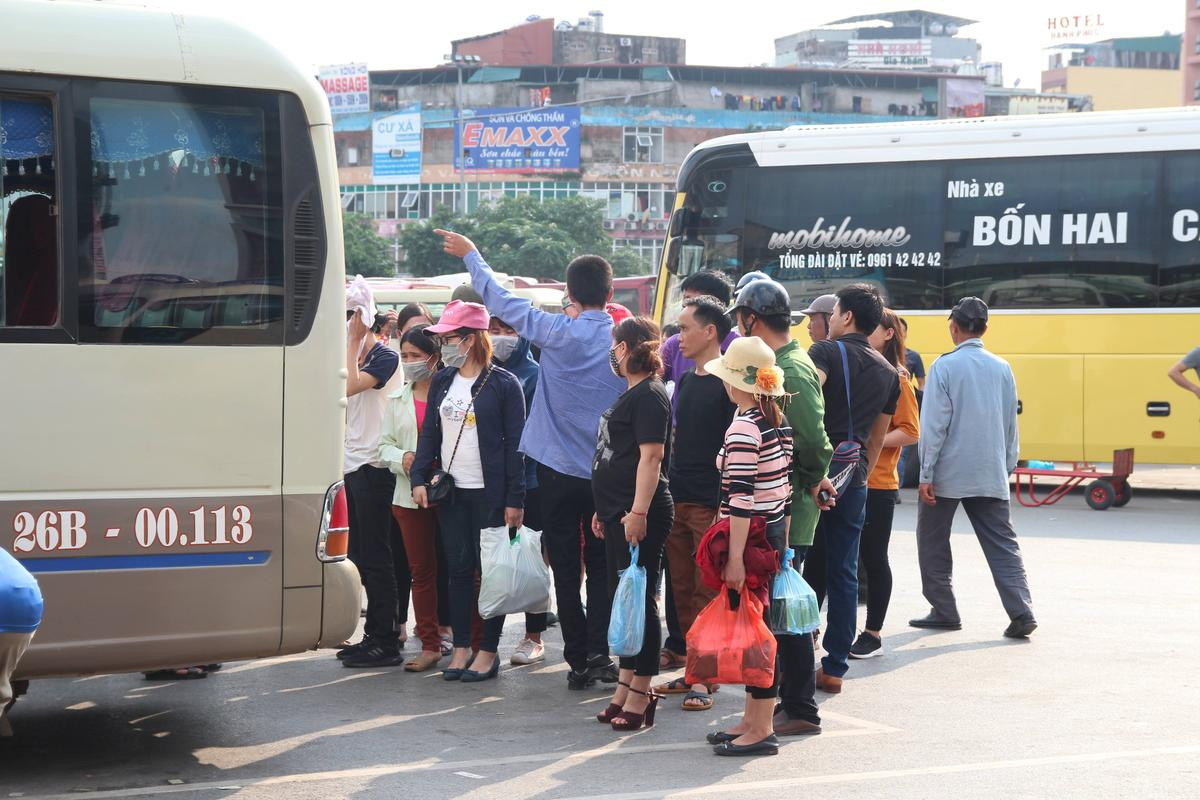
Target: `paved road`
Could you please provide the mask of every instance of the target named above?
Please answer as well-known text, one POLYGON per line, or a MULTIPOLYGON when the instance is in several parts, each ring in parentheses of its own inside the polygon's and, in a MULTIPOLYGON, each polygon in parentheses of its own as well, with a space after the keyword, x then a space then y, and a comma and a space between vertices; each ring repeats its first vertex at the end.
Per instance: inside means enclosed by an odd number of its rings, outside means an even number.
MULTIPOLYGON (((184 800, 312 798, 605 798, 802 796, 804 792, 841 798, 1099 798, 1200 796, 1200 678, 1196 611, 1200 604, 1200 501, 1140 496, 1127 509, 1093 513, 1075 496, 1048 510, 1016 512, 1041 627, 1030 643, 1002 640, 1004 617, 978 547, 961 518, 954 541, 963 630, 947 634, 907 629, 904 621, 925 611, 915 567, 915 500, 906 492, 892 546, 897 585, 885 634, 886 656, 854 664, 843 695, 822 698, 823 736, 788 742, 779 757, 745 761, 712 757, 701 739, 741 709, 741 692, 724 689, 711 713, 685 713, 671 702, 654 729, 620 737, 590 719, 607 701, 603 692, 568 692, 557 646, 544 666, 505 669, 499 680, 467 687, 395 670, 349 671, 325 652, 231 665, 208 680, 156 685, 128 675, 36 682, 15 713, 18 740, 0 744, 0 798, 59 796, 75 798, 175 796, 184 800)), ((519 631, 509 628, 501 651, 510 653, 519 631)))

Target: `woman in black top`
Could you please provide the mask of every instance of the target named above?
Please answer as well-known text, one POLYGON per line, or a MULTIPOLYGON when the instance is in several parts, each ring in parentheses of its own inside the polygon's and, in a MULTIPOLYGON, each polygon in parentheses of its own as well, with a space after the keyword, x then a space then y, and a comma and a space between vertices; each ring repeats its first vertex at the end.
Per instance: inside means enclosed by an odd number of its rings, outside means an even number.
POLYGON ((615 374, 626 379, 629 387, 602 416, 592 474, 592 486, 596 509, 592 527, 594 535, 606 541, 610 596, 615 593, 618 571, 630 565, 630 544, 639 544, 638 564, 646 569, 645 636, 639 655, 619 658, 619 683, 608 708, 596 717, 601 722, 609 722, 614 730, 633 730, 653 724, 657 697, 649 688, 653 677, 657 675, 661 632, 653 588, 657 586, 664 544, 673 522, 674 510, 665 473, 671 410, 666 390, 657 376, 662 366, 659 354, 659 327, 644 317, 629 318, 614 328, 610 364, 615 374))

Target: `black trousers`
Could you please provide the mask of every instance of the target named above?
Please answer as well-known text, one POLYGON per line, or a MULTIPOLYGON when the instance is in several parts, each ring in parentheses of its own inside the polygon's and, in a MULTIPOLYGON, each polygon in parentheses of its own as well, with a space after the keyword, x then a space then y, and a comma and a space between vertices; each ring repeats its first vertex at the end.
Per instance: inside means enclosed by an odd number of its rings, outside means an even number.
MULTIPOLYGON (((542 532, 540 488, 535 487, 526 491, 524 525, 531 530, 542 532)), ((525 613, 525 629, 527 633, 539 634, 547 630, 547 613, 525 613)), ((543 553, 545 550, 545 544, 543 540, 543 553)))
POLYGON ((394 546, 403 551, 399 533, 391 513, 391 503, 395 485, 394 475, 386 469, 366 465, 344 476, 346 490, 351 540, 353 544, 354 562, 359 571, 367 596, 367 611, 364 633, 377 639, 395 641, 398 637, 399 590, 397 584, 394 546))
POLYGON ((594 511, 594 501, 589 480, 563 474, 539 463, 538 479, 541 498, 543 537, 553 572, 560 629, 564 640, 564 659, 574 670, 582 670, 590 656, 608 655, 607 634, 610 603, 608 591, 605 544, 591 533, 591 522, 594 511), (587 609, 586 614, 579 594, 586 564, 587 609))
MULTIPOLYGON (((791 719, 800 719, 817 724, 821 724, 815 698, 815 662, 814 643, 811 635, 776 635, 777 646, 777 660, 778 690, 781 701, 780 708, 791 719)), ((799 546, 793 548, 795 552, 794 568, 806 557, 807 547, 799 546)))
POLYGON ((898 491, 889 489, 867 489, 866 513, 860 546, 860 554, 867 578, 867 611, 865 629, 875 631, 881 631, 890 601, 893 584, 893 578, 888 557, 888 552, 898 491))
MULTIPOLYGON (((638 564, 646 570, 645 629, 642 649, 636 656, 619 658, 619 668, 634 670, 636 676, 654 676, 659 674, 659 653, 661 646, 661 627, 655 594, 663 561, 664 547, 673 523, 674 510, 669 491, 662 486, 652 499, 646 519, 646 537, 639 543, 638 564)), ((604 521, 607 572, 610 606, 618 584, 620 570, 627 568, 631 562, 631 551, 620 519, 604 521)))

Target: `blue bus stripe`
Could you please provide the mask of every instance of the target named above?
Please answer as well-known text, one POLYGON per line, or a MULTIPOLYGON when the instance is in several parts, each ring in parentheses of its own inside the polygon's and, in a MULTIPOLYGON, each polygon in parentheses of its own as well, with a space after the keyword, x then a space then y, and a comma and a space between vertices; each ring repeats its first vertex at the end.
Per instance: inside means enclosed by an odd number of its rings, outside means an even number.
POLYGON ((25 559, 21 563, 30 573, 46 573, 76 571, 100 571, 115 570, 256 565, 266 564, 270 557, 270 551, 238 551, 236 552, 156 554, 107 556, 60 557, 25 559))

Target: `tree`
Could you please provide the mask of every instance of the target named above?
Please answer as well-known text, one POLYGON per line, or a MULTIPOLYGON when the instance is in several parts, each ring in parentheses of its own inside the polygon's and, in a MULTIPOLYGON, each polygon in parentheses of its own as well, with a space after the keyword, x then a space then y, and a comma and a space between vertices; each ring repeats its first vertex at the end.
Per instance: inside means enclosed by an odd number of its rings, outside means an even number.
POLYGON ((367 277, 389 277, 394 275, 394 261, 389 243, 375 232, 371 218, 361 214, 343 213, 343 224, 345 267, 347 276, 360 275, 367 277))
POLYGON ((468 218, 459 217, 444 207, 438 209, 428 221, 407 225, 399 235, 408 271, 417 276, 428 276, 462 271, 460 263, 442 253, 440 237, 432 233, 437 228, 454 230, 472 238, 495 271, 562 282, 566 265, 576 256, 589 253, 602 255, 612 263, 615 275, 645 274, 653 271, 635 251, 625 248, 613 249, 613 240, 604 230, 603 202, 578 196, 541 201, 529 195, 502 198, 493 204, 481 206, 468 218))

